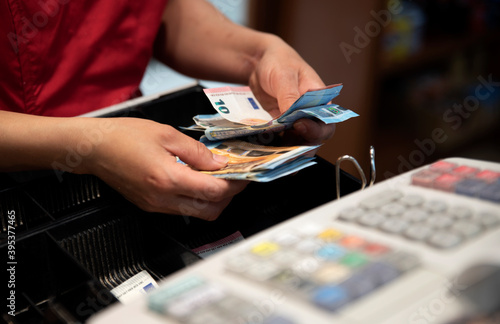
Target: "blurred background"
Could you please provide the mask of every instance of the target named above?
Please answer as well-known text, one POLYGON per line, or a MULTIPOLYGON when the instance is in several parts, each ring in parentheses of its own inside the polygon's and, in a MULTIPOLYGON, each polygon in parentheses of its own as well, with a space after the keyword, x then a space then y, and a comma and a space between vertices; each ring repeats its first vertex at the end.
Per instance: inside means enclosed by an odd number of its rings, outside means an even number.
MULTIPOLYGON (((369 170, 369 146, 375 145, 378 182, 398 174, 445 157, 458 156, 500 162, 500 0, 443 0, 439 1, 367 0, 336 1, 326 0, 211 0, 219 10, 237 23, 281 36, 317 71, 326 84, 343 83, 345 88, 333 102, 357 112, 360 116, 338 125, 335 136, 321 148, 319 155, 334 163, 339 156, 346 154, 354 156, 365 170, 369 170)), ((143 82, 145 93, 158 90, 159 86, 184 82, 185 78, 152 62, 143 82)), ((347 165, 342 165, 349 173, 356 174, 355 169, 347 165)))

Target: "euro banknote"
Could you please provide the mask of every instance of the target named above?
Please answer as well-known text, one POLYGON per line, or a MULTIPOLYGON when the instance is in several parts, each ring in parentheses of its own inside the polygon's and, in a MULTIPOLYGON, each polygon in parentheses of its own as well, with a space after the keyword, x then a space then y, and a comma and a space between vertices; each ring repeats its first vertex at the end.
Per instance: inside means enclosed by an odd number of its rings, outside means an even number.
POLYGON ((265 111, 257 100, 249 87, 227 87, 208 89, 203 90, 218 113, 211 115, 199 115, 194 117, 195 125, 183 129, 202 131, 209 140, 220 140, 244 136, 253 135, 267 131, 278 132, 291 127, 295 121, 301 118, 316 118, 327 124, 341 122, 359 115, 352 111, 334 104, 329 104, 331 100, 337 96, 342 88, 342 84, 336 84, 321 89, 311 90, 302 95, 287 111, 274 119, 265 111))
POLYGON ((311 146, 286 146, 278 147, 258 145, 239 140, 228 140, 226 141, 201 141, 215 154, 222 155, 228 157, 228 163, 224 168, 213 171, 199 171, 217 177, 232 180, 249 180, 263 182, 271 181, 278 178, 298 171, 315 163, 313 158, 305 155, 319 148, 319 145, 311 146))

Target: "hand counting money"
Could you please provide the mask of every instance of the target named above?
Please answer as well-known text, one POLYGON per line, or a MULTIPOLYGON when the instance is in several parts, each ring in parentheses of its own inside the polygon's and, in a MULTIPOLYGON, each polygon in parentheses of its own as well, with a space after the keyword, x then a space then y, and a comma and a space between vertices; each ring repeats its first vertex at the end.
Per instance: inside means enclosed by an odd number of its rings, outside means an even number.
POLYGON ((331 100, 337 96, 342 88, 342 84, 335 84, 321 89, 311 90, 303 94, 286 112, 274 119, 260 104, 249 87, 227 87, 204 89, 204 92, 218 113, 211 115, 199 115, 194 117, 195 125, 185 128, 191 130, 204 131, 206 136, 210 140, 218 140, 258 134, 267 131, 278 132, 291 127, 294 122, 301 118, 316 118, 327 124, 341 122, 358 115, 354 112, 334 104, 329 104, 331 100))

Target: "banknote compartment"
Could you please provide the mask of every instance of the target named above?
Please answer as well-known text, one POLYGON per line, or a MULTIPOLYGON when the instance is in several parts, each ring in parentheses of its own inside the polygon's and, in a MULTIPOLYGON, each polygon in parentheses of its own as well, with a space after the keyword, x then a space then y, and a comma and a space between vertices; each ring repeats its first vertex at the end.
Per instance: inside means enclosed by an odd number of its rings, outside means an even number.
MULTIPOLYGON (((80 309, 88 303, 88 298, 96 300, 96 311, 105 307, 116 300, 112 298, 103 299, 97 294, 105 289, 85 269, 60 247, 58 243, 47 233, 41 233, 16 241, 16 264, 8 264, 7 267, 13 267, 14 272, 5 271, 7 276, 4 282, 13 284, 4 291, 4 301, 14 294, 15 300, 15 317, 4 314, 2 320, 8 323, 38 323, 45 319, 50 323, 62 323, 64 314, 68 314, 69 318, 81 321, 86 318, 80 309)), ((8 247, 5 245, 0 248, 1 254, 6 255, 8 247)))
POLYGON ((0 192, 0 244, 7 242, 7 237, 13 233, 18 237, 26 234, 52 222, 55 219, 42 208, 21 188, 14 188, 0 192))
POLYGON ((82 267, 93 275, 104 286, 110 290, 129 279, 134 275, 145 269, 156 281, 198 260, 197 256, 159 230, 158 225, 137 208, 124 202, 121 206, 110 206, 52 229, 50 233, 62 248, 75 258, 82 267))

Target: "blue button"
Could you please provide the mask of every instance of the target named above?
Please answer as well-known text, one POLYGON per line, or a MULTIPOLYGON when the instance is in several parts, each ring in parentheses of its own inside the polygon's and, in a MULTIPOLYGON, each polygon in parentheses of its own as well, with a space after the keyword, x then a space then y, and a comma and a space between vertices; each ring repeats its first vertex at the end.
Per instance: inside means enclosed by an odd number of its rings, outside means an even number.
POLYGON ((335 244, 327 244, 321 248, 317 251, 317 255, 322 258, 328 260, 333 261, 337 260, 342 257, 345 253, 345 249, 335 244))
POLYGON ((482 189, 479 193, 479 198, 492 201, 498 203, 500 203, 500 183, 497 182, 489 185, 482 189))
POLYGON ((273 316, 273 317, 265 319, 263 323, 264 324, 294 324, 295 322, 287 318, 279 316, 273 316))
POLYGON ((331 285, 329 286, 324 286, 314 290, 312 295, 311 300, 314 304, 318 306, 333 312, 337 310, 349 302, 349 296, 343 288, 336 285, 331 285))
POLYGON ((373 262, 366 267, 363 271, 364 274, 373 278, 373 279, 377 285, 382 285, 391 281, 395 279, 400 276, 400 272, 396 268, 389 264, 384 262, 373 262))
POLYGON ((456 184, 455 189, 455 193, 473 197, 474 197, 478 196, 481 190, 485 188, 488 184, 486 182, 476 179, 464 179, 456 184))
POLYGON ((376 289, 378 285, 376 279, 372 276, 368 275, 363 272, 361 272, 345 281, 341 285, 345 290, 351 299, 356 299, 362 297, 376 289))

